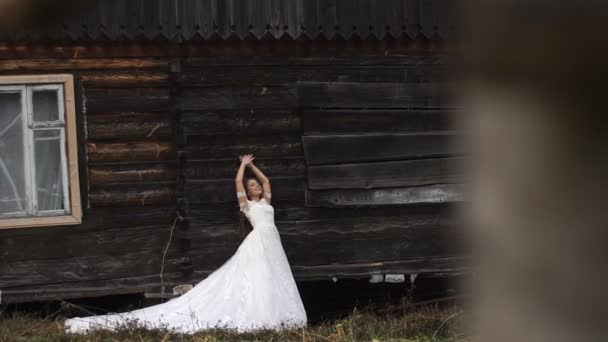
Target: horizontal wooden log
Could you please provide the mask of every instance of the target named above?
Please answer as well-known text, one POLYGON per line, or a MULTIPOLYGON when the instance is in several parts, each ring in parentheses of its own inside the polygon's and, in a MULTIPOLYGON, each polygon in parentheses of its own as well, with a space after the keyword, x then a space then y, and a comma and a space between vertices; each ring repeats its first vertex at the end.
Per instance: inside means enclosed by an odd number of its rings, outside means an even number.
POLYGON ((125 70, 106 70, 100 71, 85 71, 80 74, 80 77, 83 81, 85 87, 145 87, 168 86, 169 77, 168 76, 168 70, 141 70, 137 69, 125 70))
POLYGON ((29 235, 11 236, 0 240, 0 254, 6 262, 16 261, 37 260, 53 258, 65 258, 98 255, 120 255, 131 251, 135 248, 139 251, 148 251, 155 255, 164 250, 169 238, 171 222, 161 221, 152 226, 113 229, 110 225, 106 230, 90 231, 84 231, 74 230, 60 234, 29 235))
POLYGON ((327 190, 306 190, 306 205, 312 206, 335 207, 343 206, 378 205, 387 205, 433 203, 456 202, 460 202, 464 200, 464 186, 459 184, 439 184, 423 186, 365 190, 355 189, 327 190))
POLYGON ((89 139, 98 140, 116 140, 151 139, 155 140, 160 139, 171 139, 173 135, 173 123, 174 119, 167 113, 111 113, 107 114, 87 115, 87 130, 89 139))
MULTIPOLYGON (((22 290, 18 287, 14 290, 2 290, 2 300, 4 304, 11 304, 33 302, 38 302, 59 301, 68 299, 87 298, 114 295, 126 295, 143 294, 145 291, 145 287, 126 287, 116 288, 105 286, 90 288, 84 288, 75 286, 58 289, 48 289, 41 285, 37 285, 42 288, 31 290, 22 290)), ((88 315, 92 314, 90 310, 86 309, 88 315)))
MULTIPOLYGON (((182 175, 187 178, 196 179, 229 178, 235 176, 239 166, 240 161, 236 158, 229 158, 231 159, 201 160, 189 159, 183 164, 182 175)), ((306 174, 306 165, 302 157, 286 157, 284 158, 256 158, 255 162, 258 167, 263 170, 266 175, 271 178, 277 176, 299 176, 304 177, 306 174)))
MULTIPOLYGON (((158 274, 150 275, 126 277, 108 279, 77 281, 30 285, 26 284, 3 288, 2 297, 2 303, 12 303, 57 300, 55 301, 77 298, 88 298, 109 295, 144 293, 147 288, 160 286, 160 279, 158 274)), ((187 283, 191 281, 191 277, 185 278, 181 272, 163 272, 164 284, 167 288, 171 288, 176 285, 187 283)))
POLYGON ((147 88, 85 88, 86 106, 87 113, 94 114, 99 113, 122 112, 168 112, 169 106, 169 89, 166 87, 149 87, 147 88))
POLYGON ((264 55, 248 56, 237 55, 231 56, 224 56, 224 58, 198 56, 186 58, 181 61, 184 68, 195 67, 224 66, 252 66, 267 65, 271 66, 292 65, 305 65, 312 66, 335 65, 339 66, 386 65, 403 65, 416 66, 443 65, 447 63, 447 55, 436 54, 432 55, 426 54, 402 56, 404 55, 354 55, 306 56, 268 56, 264 55))
POLYGON ((227 110, 189 111, 182 113, 179 125, 184 135, 188 136, 192 135, 225 133, 254 135, 271 134, 299 133, 301 129, 301 123, 300 116, 296 113, 295 109, 284 109, 282 110, 227 110))
MULTIPOLYGON (((320 215, 316 218, 297 220, 280 220, 284 213, 279 213, 281 206, 275 206, 276 225, 281 235, 288 239, 315 239, 319 241, 329 241, 351 239, 385 239, 390 238, 401 239, 406 237, 410 229, 431 229, 440 228, 447 233, 460 235, 463 230, 458 228, 460 223, 449 212, 442 210, 409 210, 409 214, 402 214, 386 216, 379 216, 377 212, 372 215, 361 215, 355 210, 351 210, 352 215, 348 216, 347 211, 336 209, 344 216, 333 215, 326 217, 320 215)), ((193 240, 192 247, 202 247, 208 242, 220 243, 225 238, 236 236, 236 210, 224 216, 230 219, 223 222, 206 222, 203 217, 197 220, 189 220, 189 229, 181 235, 193 240)))
POLYGON ((150 161, 161 161, 175 159, 175 150, 172 143, 162 142, 140 142, 123 142, 119 143, 99 142, 87 142, 87 149, 89 162, 96 163, 127 162, 150 161))
POLYGON ((452 132, 426 132, 424 133, 384 133, 362 134, 326 135, 310 135, 302 137, 303 146, 307 164, 312 165, 395 160, 427 157, 440 157, 462 153, 461 134, 452 132))
POLYGON ((436 158, 434 159, 427 159, 404 161, 396 161, 332 165, 312 166, 308 167, 308 187, 313 190, 332 189, 353 189, 357 188, 364 189, 413 186, 433 184, 463 182, 462 158, 436 158))
MULTIPOLYGON (((212 180, 186 180, 184 187, 185 195, 191 203, 233 202, 237 202, 234 178, 230 179, 212 180)), ((273 177, 271 181, 273 200, 303 200, 305 185, 305 179, 301 177, 273 177)))
POLYGON ((445 275, 448 274, 457 275, 465 273, 469 271, 468 262, 468 258, 454 256, 452 257, 438 257, 420 258, 408 260, 394 260, 348 264, 341 263, 328 265, 299 266, 299 265, 292 266, 292 272, 296 280, 320 280, 329 279, 333 277, 340 279, 363 278, 367 278, 372 274, 392 273, 405 274, 445 275))
POLYGON ((260 65, 252 66, 248 65, 224 66, 190 66, 185 65, 174 81, 181 87, 192 87, 226 85, 241 85, 245 84, 260 85, 284 85, 300 81, 315 82, 392 82, 396 83, 407 82, 417 83, 446 80, 448 74, 444 66, 438 65, 434 66, 424 65, 409 66, 375 65, 342 65, 338 66, 318 65, 260 65))
MULTIPOLYGON (((176 214, 176 207, 175 203, 171 203, 166 206, 124 207, 105 207, 83 208, 83 219, 77 230, 79 232, 91 232, 102 231, 110 229, 127 229, 137 227, 171 224, 176 214)), ((72 233, 75 229, 74 224, 69 226, 35 227, 16 229, 0 230, 0 239, 8 239, 21 236, 34 236, 41 240, 72 233)))
MULTIPOLYGON (((330 220, 343 218, 374 217, 378 220, 406 217, 408 218, 437 216, 441 218, 443 223, 453 225, 450 220, 456 210, 449 203, 402 206, 346 207, 334 207, 330 208, 318 207, 306 207, 299 201, 280 200, 272 202, 275 209, 275 220, 277 224, 304 221, 330 220)), ((220 203, 191 203, 184 214, 186 218, 194 228, 200 225, 200 229, 204 229, 203 225, 215 226, 226 223, 233 224, 238 216, 238 205, 236 201, 220 203)))
POLYGON ((127 186, 121 185, 92 188, 89 195, 91 206, 97 207, 106 206, 153 206, 171 203, 175 201, 176 195, 176 188, 175 184, 159 183, 160 184, 136 186, 127 186))
POLYGON ((454 107, 449 98, 449 85, 440 83, 363 83, 341 82, 298 82, 296 86, 297 90, 297 103, 299 107, 351 108, 445 108, 454 107))
POLYGON ((324 134, 341 134, 339 133, 351 134, 359 132, 363 133, 376 132, 413 132, 436 131, 448 131, 453 129, 455 119, 454 117, 455 113, 447 110, 379 110, 363 109, 361 110, 306 110, 302 112, 303 131, 305 135, 324 134))
POLYGON ((100 70, 137 68, 166 68, 168 64, 167 60, 152 58, 94 58, 72 59, 55 59, 38 58, 34 59, 15 59, 3 60, 0 64, 0 71, 29 71, 64 70, 68 71, 93 69, 100 70))
MULTIPOLYGON (((292 265, 291 267, 293 275, 296 281, 327 280, 333 277, 340 279, 355 279, 368 278, 373 274, 389 273, 412 274, 424 274, 430 276, 461 275, 470 272, 469 261, 466 257, 455 256, 453 257, 441 257, 421 258, 406 260, 394 260, 358 263, 348 264, 342 263, 315 265, 308 266, 292 265)), ((207 269, 205 270, 198 270, 193 273, 193 282, 197 282, 207 277, 215 269, 207 269)))
MULTIPOLYGON (((69 258, 58 258, 35 260, 16 261, 0 264, 0 283, 5 287, 13 287, 21 285, 29 285, 68 282, 76 282, 127 277, 143 276, 155 274, 157 277, 160 272, 162 257, 162 251, 155 253, 148 251, 139 251, 135 246, 129 253, 118 255, 93 255, 69 258)), ((168 273, 173 272, 180 267, 181 258, 170 258, 165 260, 165 268, 168 273)))
POLYGON ((260 85, 258 86, 237 86, 231 87, 227 86, 217 87, 189 88, 182 89, 180 93, 176 96, 176 102, 179 109, 186 111, 195 111, 225 109, 271 109, 292 108, 296 107, 296 92, 293 86, 289 85, 270 86, 260 85))
MULTIPOLYGON (((463 241, 462 230, 439 225, 439 219, 431 217, 426 219, 408 220, 404 218, 397 220, 384 220, 359 218, 355 220, 346 218, 327 221, 314 221, 277 224, 285 251, 292 265, 316 265, 332 263, 351 263, 387 260, 402 260, 425 257, 439 257, 463 255, 463 241), (311 253, 311 246, 314 246, 314 253, 311 253)), ((216 231, 210 232, 211 228, 196 238, 191 239, 191 244, 187 253, 197 267, 216 267, 229 258, 238 247, 239 242, 236 223, 225 227, 218 228, 223 234, 216 231)))
POLYGON ((205 136, 192 136, 187 138, 187 144, 179 151, 190 159, 210 159, 227 158, 232 157, 236 159, 240 155, 246 153, 254 154, 258 158, 269 158, 302 157, 302 145, 299 136, 293 135, 261 136, 239 135, 207 135, 205 136))
POLYGON ((167 164, 135 164, 121 165, 92 165, 88 168, 89 172, 89 182, 92 187, 100 186, 115 183, 144 183, 170 181, 175 181, 177 172, 175 166, 167 164))

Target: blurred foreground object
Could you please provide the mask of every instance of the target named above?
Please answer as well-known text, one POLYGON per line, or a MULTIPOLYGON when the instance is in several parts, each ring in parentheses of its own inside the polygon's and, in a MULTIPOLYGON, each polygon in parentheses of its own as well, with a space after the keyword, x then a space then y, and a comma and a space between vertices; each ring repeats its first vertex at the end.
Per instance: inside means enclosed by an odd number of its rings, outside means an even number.
POLYGON ((465 77, 464 97, 467 128, 471 134, 470 148, 474 157, 468 169, 472 177, 470 218, 473 224, 471 234, 479 272, 472 283, 476 309, 473 334, 481 341, 604 341, 608 331, 608 293, 606 289, 608 250, 608 222, 605 117, 606 91, 602 82, 606 73, 606 1, 565 2, 518 0, 514 1, 469 1, 464 8, 463 70, 465 77))

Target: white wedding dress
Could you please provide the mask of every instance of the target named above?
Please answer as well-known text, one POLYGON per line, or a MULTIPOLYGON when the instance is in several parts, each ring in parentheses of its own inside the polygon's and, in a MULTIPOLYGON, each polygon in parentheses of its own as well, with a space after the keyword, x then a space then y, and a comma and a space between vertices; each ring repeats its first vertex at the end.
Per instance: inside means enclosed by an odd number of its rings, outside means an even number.
POLYGON ((207 328, 222 327, 232 329, 242 332, 263 328, 275 329, 307 326, 306 312, 281 243, 280 236, 274 222, 274 208, 262 198, 259 202, 249 201, 249 206, 242 209, 254 228, 243 241, 234 254, 220 267, 186 293, 167 302, 129 312, 86 317, 78 317, 66 320, 65 327, 68 332, 85 333, 91 329, 114 330, 130 322, 149 328, 164 328, 183 333, 194 333, 207 328))

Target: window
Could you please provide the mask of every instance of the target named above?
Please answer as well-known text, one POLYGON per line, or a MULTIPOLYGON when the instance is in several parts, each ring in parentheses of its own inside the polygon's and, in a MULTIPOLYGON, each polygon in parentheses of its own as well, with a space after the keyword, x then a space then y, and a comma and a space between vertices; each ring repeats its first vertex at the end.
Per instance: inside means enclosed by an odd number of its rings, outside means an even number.
POLYGON ((38 76, 0 76, 0 228, 9 228, 77 224, 81 222, 81 213, 78 174, 76 132, 73 87, 73 79, 71 75, 42 75, 38 76))

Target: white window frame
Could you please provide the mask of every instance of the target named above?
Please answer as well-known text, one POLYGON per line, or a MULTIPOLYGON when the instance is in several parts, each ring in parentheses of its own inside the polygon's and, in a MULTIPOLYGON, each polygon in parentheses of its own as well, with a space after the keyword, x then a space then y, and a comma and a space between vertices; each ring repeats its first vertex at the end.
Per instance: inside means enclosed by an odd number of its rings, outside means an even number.
POLYGON ((57 75, 36 75, 0 76, 0 92, 21 92, 21 98, 22 110, 26 110, 27 120, 22 120, 24 127, 25 168, 28 172, 26 184, 27 208, 27 213, 33 213, 33 216, 22 217, 11 215, 4 216, 0 214, 0 229, 78 224, 82 223, 82 213, 79 184, 77 146, 73 76, 68 74, 61 74, 57 75), (34 141, 34 129, 39 130, 60 130, 62 176, 63 180, 63 198, 65 210, 50 210, 40 211, 35 207, 37 192, 32 190, 32 184, 35 184, 34 141), (51 122, 33 123, 33 117, 32 92, 36 90, 57 90, 58 96, 58 108, 60 115, 59 120, 51 122))

